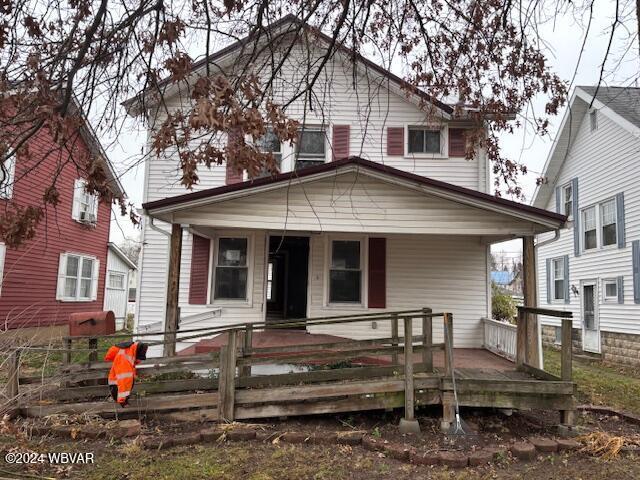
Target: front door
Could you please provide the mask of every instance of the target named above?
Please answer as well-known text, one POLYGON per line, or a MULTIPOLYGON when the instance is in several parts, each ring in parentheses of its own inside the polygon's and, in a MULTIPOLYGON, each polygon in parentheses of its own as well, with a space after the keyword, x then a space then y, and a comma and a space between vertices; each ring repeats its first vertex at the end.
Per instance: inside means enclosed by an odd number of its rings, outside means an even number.
POLYGON ((600 338, 599 321, 597 295, 597 282, 593 281, 589 281, 582 284, 582 300, 581 304, 583 331, 583 350, 595 353, 600 353, 600 338))

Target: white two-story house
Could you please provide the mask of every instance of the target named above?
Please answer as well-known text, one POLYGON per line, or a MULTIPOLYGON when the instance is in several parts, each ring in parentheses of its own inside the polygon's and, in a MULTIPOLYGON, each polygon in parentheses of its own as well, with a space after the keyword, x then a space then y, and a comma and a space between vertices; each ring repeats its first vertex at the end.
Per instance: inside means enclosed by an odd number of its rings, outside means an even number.
MULTIPOLYGON (((574 345, 577 349, 601 355, 605 360, 640 365, 640 88, 597 87, 576 87, 542 174, 548 181, 537 188, 532 205, 568 215, 566 227, 557 233, 539 235, 537 241, 539 303, 543 306, 571 310, 574 314, 574 345)), ((559 341, 559 324, 548 318, 543 318, 543 331, 546 342, 559 341)))
MULTIPOLYGON (((408 95, 398 77, 344 48, 325 65, 313 90, 313 109, 301 98, 287 105, 287 114, 301 123, 297 148, 268 136, 260 144, 278 160, 281 173, 252 180, 222 165, 199 169, 200 184, 188 194, 179 183, 177 156, 168 155, 147 161, 144 193, 143 246, 140 267, 136 323, 138 331, 163 331, 171 224, 183 228, 179 284, 180 328, 430 307, 453 312, 457 347, 482 347, 482 317, 490 316, 489 247, 494 242, 554 230, 563 225, 564 216, 490 195, 490 168, 482 148, 472 160, 465 159, 465 130, 475 127, 465 115, 454 116, 454 109, 419 92, 408 95)), ((317 65, 329 39, 289 16, 273 24, 266 34, 252 38, 252 42, 270 42, 271 50, 292 50, 273 89, 284 104, 294 96, 293 86, 310 65, 317 65)), ((164 106, 170 109, 189 101, 188 85, 167 83, 162 109, 149 96, 144 113, 138 99, 126 103, 131 114, 146 114, 151 134, 164 117, 164 106)), ((191 77, 206 75, 206 60, 223 70, 241 64, 246 38, 197 63, 191 77)), ((364 339, 380 326, 372 322, 345 327, 329 333, 364 339)), ((435 338, 442 337, 442 325, 435 326, 435 338)))

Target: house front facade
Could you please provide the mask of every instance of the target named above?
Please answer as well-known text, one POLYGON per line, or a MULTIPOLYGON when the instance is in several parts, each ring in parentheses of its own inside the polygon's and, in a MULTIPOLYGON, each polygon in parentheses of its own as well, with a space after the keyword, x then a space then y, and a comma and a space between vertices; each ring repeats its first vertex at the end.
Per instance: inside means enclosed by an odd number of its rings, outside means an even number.
POLYGON ((106 311, 113 311, 115 316, 116 330, 121 330, 126 326, 126 322, 129 311, 128 305, 129 301, 129 287, 132 278, 137 267, 115 243, 109 242, 108 246, 104 301, 104 305, 103 309, 106 311))
POLYGON ((85 191, 85 181, 74 160, 90 155, 97 155, 105 161, 109 178, 116 191, 123 192, 114 171, 89 125, 85 123, 72 147, 60 154, 59 148, 46 128, 40 130, 29 142, 29 157, 11 162, 7 178, 3 179, 0 197, 0 208, 10 210, 16 206, 39 205, 52 178, 57 177, 56 186, 59 193, 59 203, 55 208, 50 205, 37 227, 35 237, 14 249, 0 243, 0 268, 2 281, 0 289, 0 330, 28 336, 32 331, 36 338, 47 339, 56 334, 64 334, 70 313, 74 312, 103 310, 103 302, 108 241, 110 228, 111 206, 108 202, 102 202, 85 191))
MULTIPOLYGON (((535 206, 568 215, 567 226, 556 234, 544 234, 537 238, 539 304, 544 306, 573 311, 574 317, 574 345, 576 349, 619 363, 640 365, 640 221, 640 165, 637 158, 640 145, 640 89, 609 87, 576 87, 545 167, 544 175, 549 181, 537 189, 533 202, 535 206)), ((558 342, 559 323, 543 317, 543 333, 546 343, 558 342)))
MULTIPOLYGON (((452 312, 456 321, 456 342, 459 347, 482 347, 482 317, 490 316, 490 243, 556 229, 565 217, 489 196, 490 177, 486 154, 481 148, 472 160, 465 159, 465 129, 476 128, 465 115, 455 116, 453 107, 430 100, 426 109, 422 95, 407 95, 398 78, 360 57, 354 66, 348 53, 335 55, 324 69, 314 93, 320 107, 310 109, 295 101, 286 112, 301 123, 297 148, 265 138, 264 143, 280 165, 280 174, 252 180, 222 166, 199 170, 200 184, 188 195, 179 184, 177 155, 167 155, 147 161, 144 198, 143 245, 137 304, 137 331, 162 331, 165 325, 170 226, 180 224, 182 233, 179 285, 180 328, 303 318, 428 307, 452 312)), ((325 40, 320 33, 304 31, 315 40, 299 35, 283 75, 295 75, 296 58, 308 58, 308 44, 317 50, 325 40)), ((373 322, 326 333, 366 339, 378 326, 373 322)), ((217 66, 235 62, 238 52, 231 47, 213 56, 217 66)), ((148 102, 146 114, 152 132, 165 113, 148 102)), ((178 87, 167 86, 164 105, 182 105, 178 87)), ((287 31, 300 23, 287 18, 276 25, 281 39, 287 39, 287 31)), ((282 99, 295 96, 283 86, 282 99)), ((193 75, 204 75, 202 63, 193 75)), ((436 326, 436 337, 442 334, 442 326, 436 326)), ((291 85, 290 77, 282 85, 291 85)))

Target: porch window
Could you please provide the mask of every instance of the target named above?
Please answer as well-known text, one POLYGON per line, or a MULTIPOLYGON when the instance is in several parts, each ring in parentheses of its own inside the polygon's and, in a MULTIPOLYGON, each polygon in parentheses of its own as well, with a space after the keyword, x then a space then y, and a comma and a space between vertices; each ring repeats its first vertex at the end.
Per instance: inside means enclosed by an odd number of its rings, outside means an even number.
POLYGON ((282 159, 281 143, 279 139, 275 134, 272 129, 268 129, 265 135, 257 141, 256 146, 258 150, 264 153, 270 153, 273 157, 278 171, 272 172, 267 170, 266 166, 263 166, 262 170, 257 176, 257 178, 266 177, 281 171, 282 159))
POLYGON ((329 276, 329 299, 330 303, 361 303, 361 286, 362 282, 361 259, 361 246, 360 241, 334 240, 331 244, 331 266, 329 276))
POLYGON ((617 224, 616 203, 616 199, 612 199, 600 204, 602 227, 601 225, 602 242, 603 246, 613 245, 617 243, 617 224))
POLYGON ((299 170, 307 167, 324 164, 326 159, 325 144, 326 136, 324 128, 318 127, 304 127, 299 134, 298 149, 298 157, 295 163, 295 170, 299 170))
POLYGON ((441 153, 441 132, 439 129, 420 127, 409 127, 408 132, 408 153, 441 153))
POLYGON ((244 300, 247 298, 248 258, 248 239, 244 237, 235 238, 225 237, 218 238, 218 246, 215 266, 214 295, 214 299, 218 300, 222 299, 227 300, 244 300))
POLYGON ((583 240, 584 250, 588 250, 593 249, 597 247, 597 236, 596 215, 596 211, 595 207, 590 207, 582 211, 583 221, 583 240))
POLYGON ((560 258, 552 260, 552 270, 553 276, 552 280, 553 294, 553 300, 564 300, 565 296, 565 281, 564 260, 563 258, 560 258))

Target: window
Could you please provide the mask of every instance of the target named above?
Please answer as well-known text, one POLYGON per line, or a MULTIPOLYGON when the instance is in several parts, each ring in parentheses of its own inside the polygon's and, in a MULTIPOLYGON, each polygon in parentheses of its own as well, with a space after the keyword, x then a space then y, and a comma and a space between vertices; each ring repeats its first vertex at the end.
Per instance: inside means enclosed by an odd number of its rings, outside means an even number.
POLYGON ((554 344, 559 345, 561 345, 562 341, 562 331, 561 327, 555 327, 555 335, 554 344))
POLYGON ((78 222, 90 224, 95 224, 97 220, 98 199, 96 195, 88 193, 85 188, 86 186, 86 181, 82 179, 75 180, 72 218, 78 222))
POLYGON ((552 283, 552 300, 565 300, 565 278, 564 259, 562 258, 552 260, 552 276, 553 274, 552 283))
POLYGON ((572 183, 564 186, 562 190, 563 192, 564 214, 568 216, 568 217, 572 215, 573 207, 573 192, 572 183))
POLYGON ((586 209, 582 211, 583 235, 583 244, 584 250, 588 250, 593 249, 597 247, 597 237, 596 214, 596 210, 595 206, 586 209))
POLYGON ((0 198, 6 199, 10 199, 12 197, 14 178, 15 180, 15 159, 11 158, 13 159, 8 159, 0 169, 0 198))
POLYGON ((441 133, 440 129, 417 127, 409 127, 408 132, 408 153, 441 153, 441 133))
POLYGON ((97 285, 99 266, 99 261, 94 257, 72 254, 62 253, 60 259, 58 282, 58 290, 57 299, 64 301, 90 301, 97 299, 97 285))
POLYGON ((604 246, 613 245, 617 243, 617 220, 616 203, 615 199, 612 199, 601 204, 600 203, 602 244, 604 246))
POLYGON ((618 285, 616 279, 604 279, 603 282, 603 294, 605 303, 618 303, 618 285))
POLYGON ((220 237, 218 240, 217 254, 215 259, 214 292, 214 299, 219 300, 247 300, 248 259, 248 239, 244 237, 233 238, 227 237, 220 237))
POLYGON ((315 127, 306 127, 300 132, 298 146, 298 157, 294 168, 297 170, 316 165, 324 164, 326 159, 325 148, 325 144, 326 136, 323 128, 315 127))
POLYGON ((361 303, 361 279, 362 275, 361 268, 361 245, 360 241, 336 240, 331 242, 331 260, 329 276, 329 303, 361 303))
POLYGON ((590 122, 590 131, 592 132, 598 129, 598 123, 597 110, 594 109, 589 112, 590 122))
POLYGON ((270 153, 273 157, 278 171, 269 171, 264 165, 257 178, 265 177, 280 172, 282 163, 282 154, 280 141, 273 131, 272 129, 268 129, 265 135, 261 139, 256 142, 256 146, 261 152, 270 153))
POLYGON ((109 272, 108 283, 109 288, 112 289, 124 290, 125 274, 116 272, 109 272))

